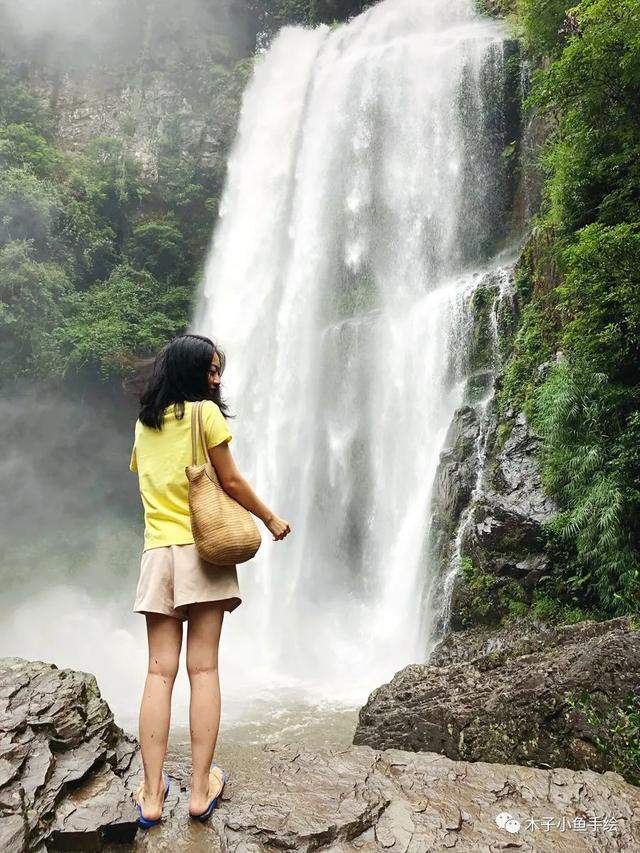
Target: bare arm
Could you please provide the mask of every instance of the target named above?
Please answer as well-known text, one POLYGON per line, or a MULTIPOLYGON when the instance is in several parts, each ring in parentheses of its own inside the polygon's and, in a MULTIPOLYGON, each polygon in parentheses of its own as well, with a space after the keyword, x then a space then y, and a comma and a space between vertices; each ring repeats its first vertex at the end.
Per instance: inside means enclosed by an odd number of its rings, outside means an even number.
POLYGON ((254 515, 261 519, 276 539, 283 539, 290 531, 289 524, 274 513, 267 505, 262 502, 242 475, 236 465, 227 441, 209 449, 209 454, 220 484, 225 491, 239 503, 254 515))

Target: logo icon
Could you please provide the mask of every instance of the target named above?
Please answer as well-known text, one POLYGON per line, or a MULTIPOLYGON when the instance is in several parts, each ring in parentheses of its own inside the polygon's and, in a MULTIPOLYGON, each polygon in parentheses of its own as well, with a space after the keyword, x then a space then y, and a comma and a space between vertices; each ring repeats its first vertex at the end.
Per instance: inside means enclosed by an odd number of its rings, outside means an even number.
POLYGON ((518 833, 521 827, 521 823, 508 812, 501 812, 496 816, 495 821, 498 827, 512 834, 518 833))

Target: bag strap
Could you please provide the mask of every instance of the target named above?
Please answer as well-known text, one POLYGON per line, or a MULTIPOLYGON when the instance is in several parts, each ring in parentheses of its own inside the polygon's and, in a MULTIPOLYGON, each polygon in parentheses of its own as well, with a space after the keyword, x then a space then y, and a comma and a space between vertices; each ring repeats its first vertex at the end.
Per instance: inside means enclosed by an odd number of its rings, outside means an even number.
POLYGON ((205 460, 209 463, 210 467, 212 465, 206 441, 206 434, 204 426, 203 411, 203 403, 201 400, 198 404, 198 415, 199 429, 205 460))
POLYGON ((203 404, 202 400, 192 403, 191 418, 192 457, 192 464, 194 467, 197 463, 197 455, 198 433, 200 440, 204 455, 205 460, 211 465, 211 461, 206 442, 206 433, 204 427, 203 413, 202 412, 203 404))
POLYGON ((197 462, 197 409, 198 403, 193 401, 191 412, 191 428, 192 450, 192 466, 196 466, 197 462))

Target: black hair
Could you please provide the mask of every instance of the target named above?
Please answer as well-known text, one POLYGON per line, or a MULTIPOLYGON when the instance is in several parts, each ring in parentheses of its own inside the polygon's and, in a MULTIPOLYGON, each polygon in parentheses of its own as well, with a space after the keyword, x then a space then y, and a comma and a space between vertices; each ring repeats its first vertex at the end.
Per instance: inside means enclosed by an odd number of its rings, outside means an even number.
POLYGON ((220 361, 220 375, 224 370, 226 360, 225 355, 209 337, 193 334, 185 334, 172 338, 154 357, 136 361, 137 373, 125 381, 124 386, 138 397, 140 404, 139 420, 145 425, 161 430, 165 409, 172 404, 177 418, 184 417, 184 401, 214 400, 225 417, 230 417, 227 404, 222 400, 219 386, 211 391, 208 384, 208 375, 214 354, 218 354, 220 361))

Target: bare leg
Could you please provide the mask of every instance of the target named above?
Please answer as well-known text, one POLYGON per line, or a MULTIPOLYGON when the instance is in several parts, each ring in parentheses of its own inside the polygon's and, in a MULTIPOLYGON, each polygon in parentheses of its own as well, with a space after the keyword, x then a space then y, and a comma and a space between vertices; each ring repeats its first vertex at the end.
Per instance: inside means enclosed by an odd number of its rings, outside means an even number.
POLYGON ((140 710, 139 725, 139 734, 144 772, 144 794, 140 801, 144 817, 157 820, 162 813, 164 794, 162 771, 167 747, 171 710, 171 696, 178 669, 182 637, 182 624, 180 620, 162 614, 146 613, 149 652, 148 669, 140 710))
POLYGON ((218 671, 218 648, 224 614, 223 604, 216 602, 190 604, 188 614, 187 651, 186 665, 191 688, 190 711, 190 726, 192 757, 192 780, 189 810, 191 814, 201 814, 218 791, 219 786, 214 776, 213 783, 217 785, 211 794, 209 772, 215 749, 219 729, 221 704, 218 671))

